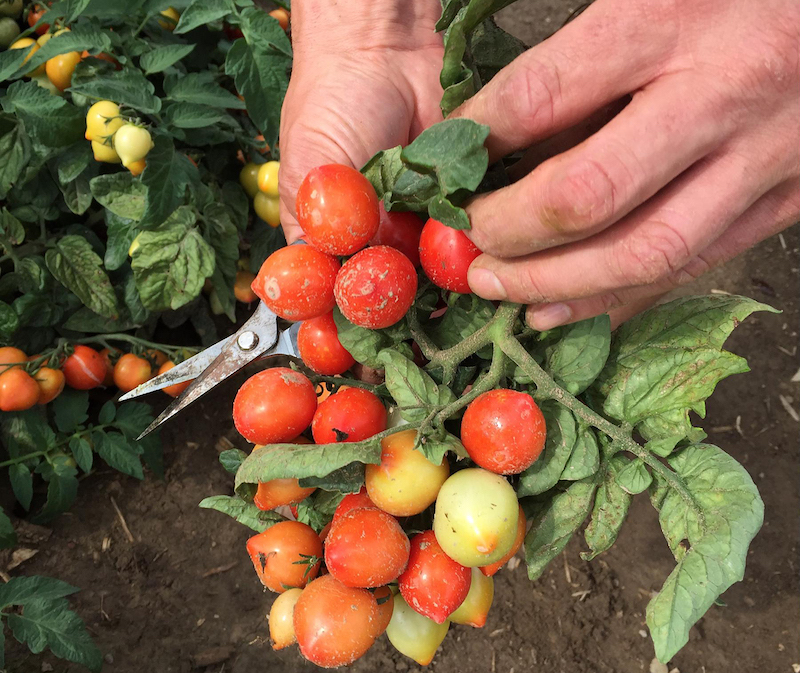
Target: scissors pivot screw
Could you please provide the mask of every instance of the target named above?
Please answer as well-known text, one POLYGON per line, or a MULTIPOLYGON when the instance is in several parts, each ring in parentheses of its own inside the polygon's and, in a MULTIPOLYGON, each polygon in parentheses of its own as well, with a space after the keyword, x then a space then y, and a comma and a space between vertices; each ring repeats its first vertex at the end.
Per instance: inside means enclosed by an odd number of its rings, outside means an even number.
POLYGON ((238 336, 237 343, 242 350, 247 351, 251 350, 256 347, 259 341, 258 337, 256 333, 251 331, 247 331, 238 336))

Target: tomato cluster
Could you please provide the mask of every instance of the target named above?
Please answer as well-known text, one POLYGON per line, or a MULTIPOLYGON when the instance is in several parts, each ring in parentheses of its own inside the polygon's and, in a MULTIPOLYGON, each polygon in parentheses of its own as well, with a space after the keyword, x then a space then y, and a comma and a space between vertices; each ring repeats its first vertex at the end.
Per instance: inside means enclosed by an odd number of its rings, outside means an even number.
POLYGON ((280 163, 274 159, 260 164, 251 161, 245 164, 240 172, 240 183, 247 194, 253 200, 253 204, 256 215, 270 226, 276 228, 280 226, 280 201, 278 189, 278 183, 280 163))
POLYGON ((150 133, 147 129, 128 120, 122 115, 119 106, 112 101, 102 100, 90 106, 86 116, 86 139, 91 141, 95 161, 114 164, 121 164, 135 176, 140 175, 146 167, 146 157, 154 145, 150 133))

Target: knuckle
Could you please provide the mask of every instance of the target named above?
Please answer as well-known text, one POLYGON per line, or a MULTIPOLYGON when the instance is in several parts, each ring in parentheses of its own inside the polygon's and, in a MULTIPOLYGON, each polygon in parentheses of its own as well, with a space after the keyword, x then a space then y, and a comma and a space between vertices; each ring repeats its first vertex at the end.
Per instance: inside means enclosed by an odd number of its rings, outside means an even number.
POLYGON ((557 68, 535 58, 529 52, 518 60, 519 66, 513 69, 501 90, 497 104, 506 111, 504 117, 516 127, 521 126, 532 134, 549 129, 555 118, 557 106, 561 98, 561 82, 559 73, 557 68))
POLYGON ((667 281, 667 285, 671 288, 676 288, 692 282, 696 280, 706 273, 712 268, 712 264, 701 254, 691 259, 683 266, 668 276, 667 281))
POLYGON ((614 260, 617 279, 622 286, 648 285, 665 279, 680 270, 691 256, 689 246, 682 233, 674 225, 661 221, 651 221, 642 226, 624 241, 614 260))

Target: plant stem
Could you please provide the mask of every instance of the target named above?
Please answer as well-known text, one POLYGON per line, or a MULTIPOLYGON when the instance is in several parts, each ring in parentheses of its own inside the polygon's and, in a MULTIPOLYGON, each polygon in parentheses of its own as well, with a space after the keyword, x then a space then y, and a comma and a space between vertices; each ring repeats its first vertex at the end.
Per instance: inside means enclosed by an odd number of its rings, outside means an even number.
POLYGON ((74 343, 82 344, 93 343, 98 343, 106 345, 105 341, 121 341, 149 348, 153 348, 171 353, 176 353, 185 350, 197 350, 195 349, 156 343, 130 335, 118 333, 101 334, 83 338, 75 341, 74 343))
POLYGON ((419 321, 416 307, 412 306, 409 310, 407 317, 409 328, 415 341, 426 358, 431 360, 438 355, 441 351, 434 343, 423 329, 419 321))
POLYGON ((23 462, 30 459, 46 455, 48 453, 45 451, 36 451, 19 457, 2 462, 0 462, 0 468, 9 467, 23 462))

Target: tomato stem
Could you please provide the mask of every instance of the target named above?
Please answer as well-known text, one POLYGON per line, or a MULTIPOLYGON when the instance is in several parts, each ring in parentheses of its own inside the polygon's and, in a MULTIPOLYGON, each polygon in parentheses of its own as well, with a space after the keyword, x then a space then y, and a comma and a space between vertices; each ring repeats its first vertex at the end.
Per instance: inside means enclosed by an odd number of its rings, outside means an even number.
POLYGON ((0 468, 9 467, 23 462, 30 459, 43 456, 48 453, 45 451, 37 451, 2 462, 0 462, 0 468))
POLYGON ((186 351, 198 352, 198 349, 157 343, 130 335, 119 333, 112 333, 110 334, 101 334, 77 340, 73 343, 82 344, 99 343, 107 347, 107 341, 121 341, 148 348, 153 348, 164 352, 171 357, 179 355, 186 351))

